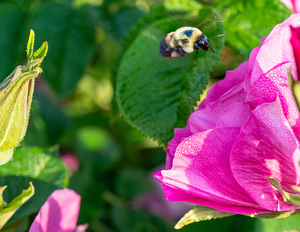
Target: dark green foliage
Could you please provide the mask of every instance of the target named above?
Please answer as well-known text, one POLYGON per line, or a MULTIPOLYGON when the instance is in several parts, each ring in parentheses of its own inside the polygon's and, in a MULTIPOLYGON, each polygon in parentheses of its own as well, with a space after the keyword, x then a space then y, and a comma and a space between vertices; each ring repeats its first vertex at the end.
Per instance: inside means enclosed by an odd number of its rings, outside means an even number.
POLYGON ((74 11, 68 4, 61 4, 53 2, 49 2, 41 5, 32 20, 32 28, 36 34, 36 43, 46 40, 51 48, 46 58, 47 62, 43 67, 44 71, 44 76, 47 81, 55 92, 60 96, 66 96, 72 92, 76 87, 77 83, 82 75, 85 67, 91 59, 94 43, 94 31, 91 13, 88 8, 82 8, 74 11))
MULTIPOLYGON (((23 57, 25 58, 24 49, 26 45, 26 40, 21 41, 22 32, 24 31, 20 30, 24 24, 24 18, 25 14, 21 6, 14 3, 5 1, 0 1, 0 29, 1 27, 0 39, 1 43, 0 44, 0 68, 1 72, 0 77, 1 82, 7 76, 14 70, 16 66, 20 64, 20 58, 19 60, 20 52, 17 46, 22 42, 24 42, 22 46, 23 52, 23 57)), ((27 30, 27 34, 30 32, 27 30)))

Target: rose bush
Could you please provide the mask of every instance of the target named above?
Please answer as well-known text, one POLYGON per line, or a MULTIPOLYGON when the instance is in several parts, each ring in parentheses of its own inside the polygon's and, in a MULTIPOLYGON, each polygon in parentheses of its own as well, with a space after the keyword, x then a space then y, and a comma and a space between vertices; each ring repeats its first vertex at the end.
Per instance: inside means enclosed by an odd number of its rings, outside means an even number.
POLYGON ((175 129, 175 136, 168 144, 166 164, 165 170, 155 173, 154 177, 163 184, 163 190, 167 199, 171 201, 185 201, 233 213, 250 214, 268 213, 274 211, 287 211, 300 208, 300 207, 285 202, 280 192, 270 184, 267 177, 276 179, 284 191, 295 194, 300 194, 292 189, 291 185, 300 186, 300 169, 299 165, 300 157, 299 143, 300 135, 300 115, 288 82, 288 73, 290 69, 294 78, 298 79, 291 39, 292 34, 291 27, 300 28, 300 14, 295 14, 274 28, 269 35, 262 40, 261 45, 253 50, 248 60, 240 65, 237 69, 227 72, 225 79, 214 84, 207 93, 207 97, 190 117, 184 129, 175 129))

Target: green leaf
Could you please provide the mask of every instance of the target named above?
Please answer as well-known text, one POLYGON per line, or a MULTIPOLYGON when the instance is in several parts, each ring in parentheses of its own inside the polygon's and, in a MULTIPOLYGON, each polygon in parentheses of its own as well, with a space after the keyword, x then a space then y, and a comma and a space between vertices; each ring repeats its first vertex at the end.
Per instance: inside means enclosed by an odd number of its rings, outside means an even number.
POLYGON ((89 62, 93 51, 94 42, 94 29, 92 21, 92 16, 87 7, 83 7, 77 10, 73 10, 69 4, 64 4, 52 1, 48 1, 40 5, 36 14, 33 18, 32 27, 37 35, 36 44, 40 44, 44 41, 47 40, 51 48, 48 53, 46 60, 48 61, 43 64, 43 76, 50 85, 53 90, 61 97, 66 96, 72 92, 76 87, 78 82, 81 77, 86 66, 89 62))
POLYGON ((9 226, 5 226, 1 231, 2 232, 28 232, 28 229, 30 225, 30 222, 29 217, 25 217, 23 218, 9 226))
POLYGON ((222 0, 218 6, 219 9, 226 8, 230 9, 224 14, 224 24, 226 37, 226 41, 232 46, 237 48, 243 56, 247 58, 254 47, 259 46, 262 38, 270 33, 274 26, 282 22, 290 16, 292 12, 282 3, 276 0, 266 0, 240 1, 222 0))
POLYGON ((31 182, 30 181, 30 186, 27 190, 23 190, 22 193, 15 198, 4 208, 0 211, 0 229, 5 225, 7 221, 11 218, 20 207, 34 195, 34 188, 31 182))
POLYGON ((14 199, 21 190, 25 188, 28 183, 32 181, 36 192, 34 196, 16 212, 8 223, 9 225, 22 217, 27 216, 39 210, 51 193, 57 189, 60 189, 66 187, 69 178, 69 174, 57 154, 58 150, 57 146, 47 149, 43 149, 34 147, 30 148, 20 148, 15 151, 13 159, 0 167, 0 187, 5 185, 9 186, 4 193, 4 199, 9 202, 14 199))
POLYGON ((296 215, 296 216, 287 217, 287 218, 273 220, 271 219, 262 219, 260 225, 261 223, 261 231, 264 232, 283 232, 291 230, 300 230, 300 222, 299 224, 300 219, 300 215, 296 215))
POLYGON ((126 35, 131 28, 138 20, 140 18, 146 13, 140 10, 136 7, 123 7, 119 9, 116 13, 112 15, 109 11, 109 7, 114 4, 110 4, 107 6, 101 7, 100 10, 100 18, 99 22, 101 27, 102 28, 108 33, 110 37, 117 41, 122 41, 122 40, 126 35))
POLYGON ((282 196, 284 199, 284 201, 290 204, 291 204, 295 205, 300 206, 300 195, 288 193, 283 190, 280 186, 279 182, 275 179, 267 177, 270 183, 271 184, 278 190, 279 190, 282 195, 282 196))
POLYGON ((34 52, 33 56, 32 56, 34 60, 37 59, 42 59, 46 56, 48 49, 48 43, 46 42, 44 42, 39 49, 35 52, 34 52))
POLYGON ((220 218, 236 215, 234 213, 230 213, 213 209, 208 207, 202 206, 198 205, 200 206, 198 206, 191 210, 187 213, 180 219, 175 226, 175 229, 179 229, 191 223, 196 222, 203 221, 220 218))
POLYGON ((4 201, 3 197, 3 194, 4 190, 8 187, 6 186, 2 187, 0 187, 0 212, 3 208, 4 207, 8 204, 4 201))
POLYGON ((32 59, 31 57, 33 53, 34 43, 34 39, 35 39, 34 37, 35 35, 33 30, 31 28, 30 33, 27 45, 27 51, 26 49, 27 55, 27 59, 28 61, 32 59))
MULTIPOLYGON (((197 17, 201 15, 203 11, 197 11, 194 5, 198 5, 198 10, 202 6, 193 1, 193 7, 184 4, 183 1, 168 1, 168 4, 174 4, 172 9, 178 11, 181 6, 182 10, 177 14, 161 6, 154 9, 137 25, 125 40, 123 47, 123 52, 117 75, 116 92, 116 98, 121 112, 128 123, 145 135, 149 136, 161 143, 166 144, 173 136, 173 131, 174 127, 184 127, 190 114, 194 109, 206 84, 214 65, 218 60, 224 44, 224 37, 219 37, 214 39, 210 43, 216 54, 210 51, 207 53, 201 50, 198 55, 194 58, 195 53, 191 54, 187 54, 186 58, 179 57, 168 59, 161 57, 159 53, 159 45, 161 40, 169 33, 183 26, 182 21, 186 21, 186 25, 195 26, 199 23, 197 17)), ((223 33, 222 25, 218 25, 217 27, 210 31, 203 33, 209 38, 223 33)), ((207 8, 212 12, 214 9, 207 8)))

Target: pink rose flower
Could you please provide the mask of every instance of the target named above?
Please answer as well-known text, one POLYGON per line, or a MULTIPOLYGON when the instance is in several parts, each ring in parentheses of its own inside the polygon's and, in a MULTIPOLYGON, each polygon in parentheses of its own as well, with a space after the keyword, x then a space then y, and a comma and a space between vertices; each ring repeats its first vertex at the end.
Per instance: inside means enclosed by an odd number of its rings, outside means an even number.
POLYGON ((292 185, 300 186, 300 169, 299 165, 300 157, 299 143, 300 135, 300 115, 288 82, 288 72, 290 68, 294 77, 298 79, 291 39, 292 35, 291 27, 300 28, 300 14, 295 14, 282 23, 277 25, 268 36, 263 39, 260 47, 255 48, 251 53, 249 60, 241 64, 237 69, 227 72, 225 79, 214 84, 207 93, 207 97, 196 111, 192 113, 184 129, 175 129, 175 136, 168 144, 166 164, 165 170, 155 173, 154 177, 162 183, 165 196, 170 201, 185 201, 233 213, 248 214, 268 213, 274 211, 287 211, 300 208, 300 207, 285 202, 280 192, 269 183, 267 177, 276 179, 284 191, 295 194, 300 194, 291 188, 292 185))
POLYGON ((62 161, 65 166, 70 172, 71 175, 79 170, 80 163, 78 157, 70 152, 63 152, 59 154, 62 161))
POLYGON ((68 189, 64 189, 60 190, 57 190, 52 193, 45 203, 41 208, 33 223, 30 228, 29 232, 83 232, 88 228, 88 224, 77 226, 77 221, 79 213, 80 205, 80 197, 75 191, 68 189))

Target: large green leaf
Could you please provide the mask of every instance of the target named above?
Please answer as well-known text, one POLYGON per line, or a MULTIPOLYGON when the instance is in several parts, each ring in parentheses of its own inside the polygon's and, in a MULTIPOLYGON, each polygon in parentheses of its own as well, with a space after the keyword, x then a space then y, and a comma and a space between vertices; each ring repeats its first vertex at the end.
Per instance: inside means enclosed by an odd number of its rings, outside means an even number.
POLYGON ((17 149, 14 153, 13 159, 4 165, 0 167, 0 187, 5 185, 9 186, 3 194, 5 200, 9 202, 15 198, 22 190, 28 187, 28 183, 32 181, 35 188, 35 195, 20 208, 9 221, 8 224, 12 223, 20 218, 31 214, 38 211, 52 192, 57 189, 65 187, 68 182, 69 174, 57 154, 59 149, 56 146, 48 149, 34 148, 23 148, 17 149))
MULTIPOLYGON (((116 97, 120 110, 127 122, 144 134, 156 140, 161 143, 166 144, 173 136, 173 131, 174 127, 184 127, 188 118, 207 83, 213 65, 217 62, 223 48, 224 38, 220 37, 211 41, 211 46, 215 50, 216 54, 210 51, 207 53, 201 50, 197 56, 193 59, 194 54, 188 54, 185 58, 179 57, 168 59, 161 57, 159 53, 159 44, 166 34, 186 25, 195 26, 199 23, 198 15, 202 15, 201 5, 193 1, 186 2, 177 0, 178 1, 167 1, 164 6, 161 6, 154 9, 137 25, 125 40, 123 47, 123 51, 122 58, 119 65, 119 69, 117 74, 116 97)), ((222 34, 222 25, 220 24, 208 32, 203 33, 209 38, 215 35, 222 34)))
POLYGON ((75 11, 67 4, 62 4, 54 2, 49 2, 41 4, 33 19, 32 28, 37 35, 36 44, 41 44, 41 42, 47 40, 50 48, 45 61, 45 65, 43 65, 44 74, 43 75, 54 91, 60 96, 65 96, 75 89, 78 81, 81 77, 86 66, 90 60, 94 43, 94 31, 91 14, 88 7, 81 8, 75 11))
POLYGON ((243 55, 247 58, 254 47, 259 46, 262 38, 268 35, 275 25, 282 22, 291 15, 291 11, 284 5, 278 0, 254 0, 250 1, 244 0, 237 1, 227 0, 221 0, 218 7, 223 8, 228 8, 228 10, 224 16, 224 24, 226 36, 226 41, 230 44, 238 49, 242 55, 243 55))

